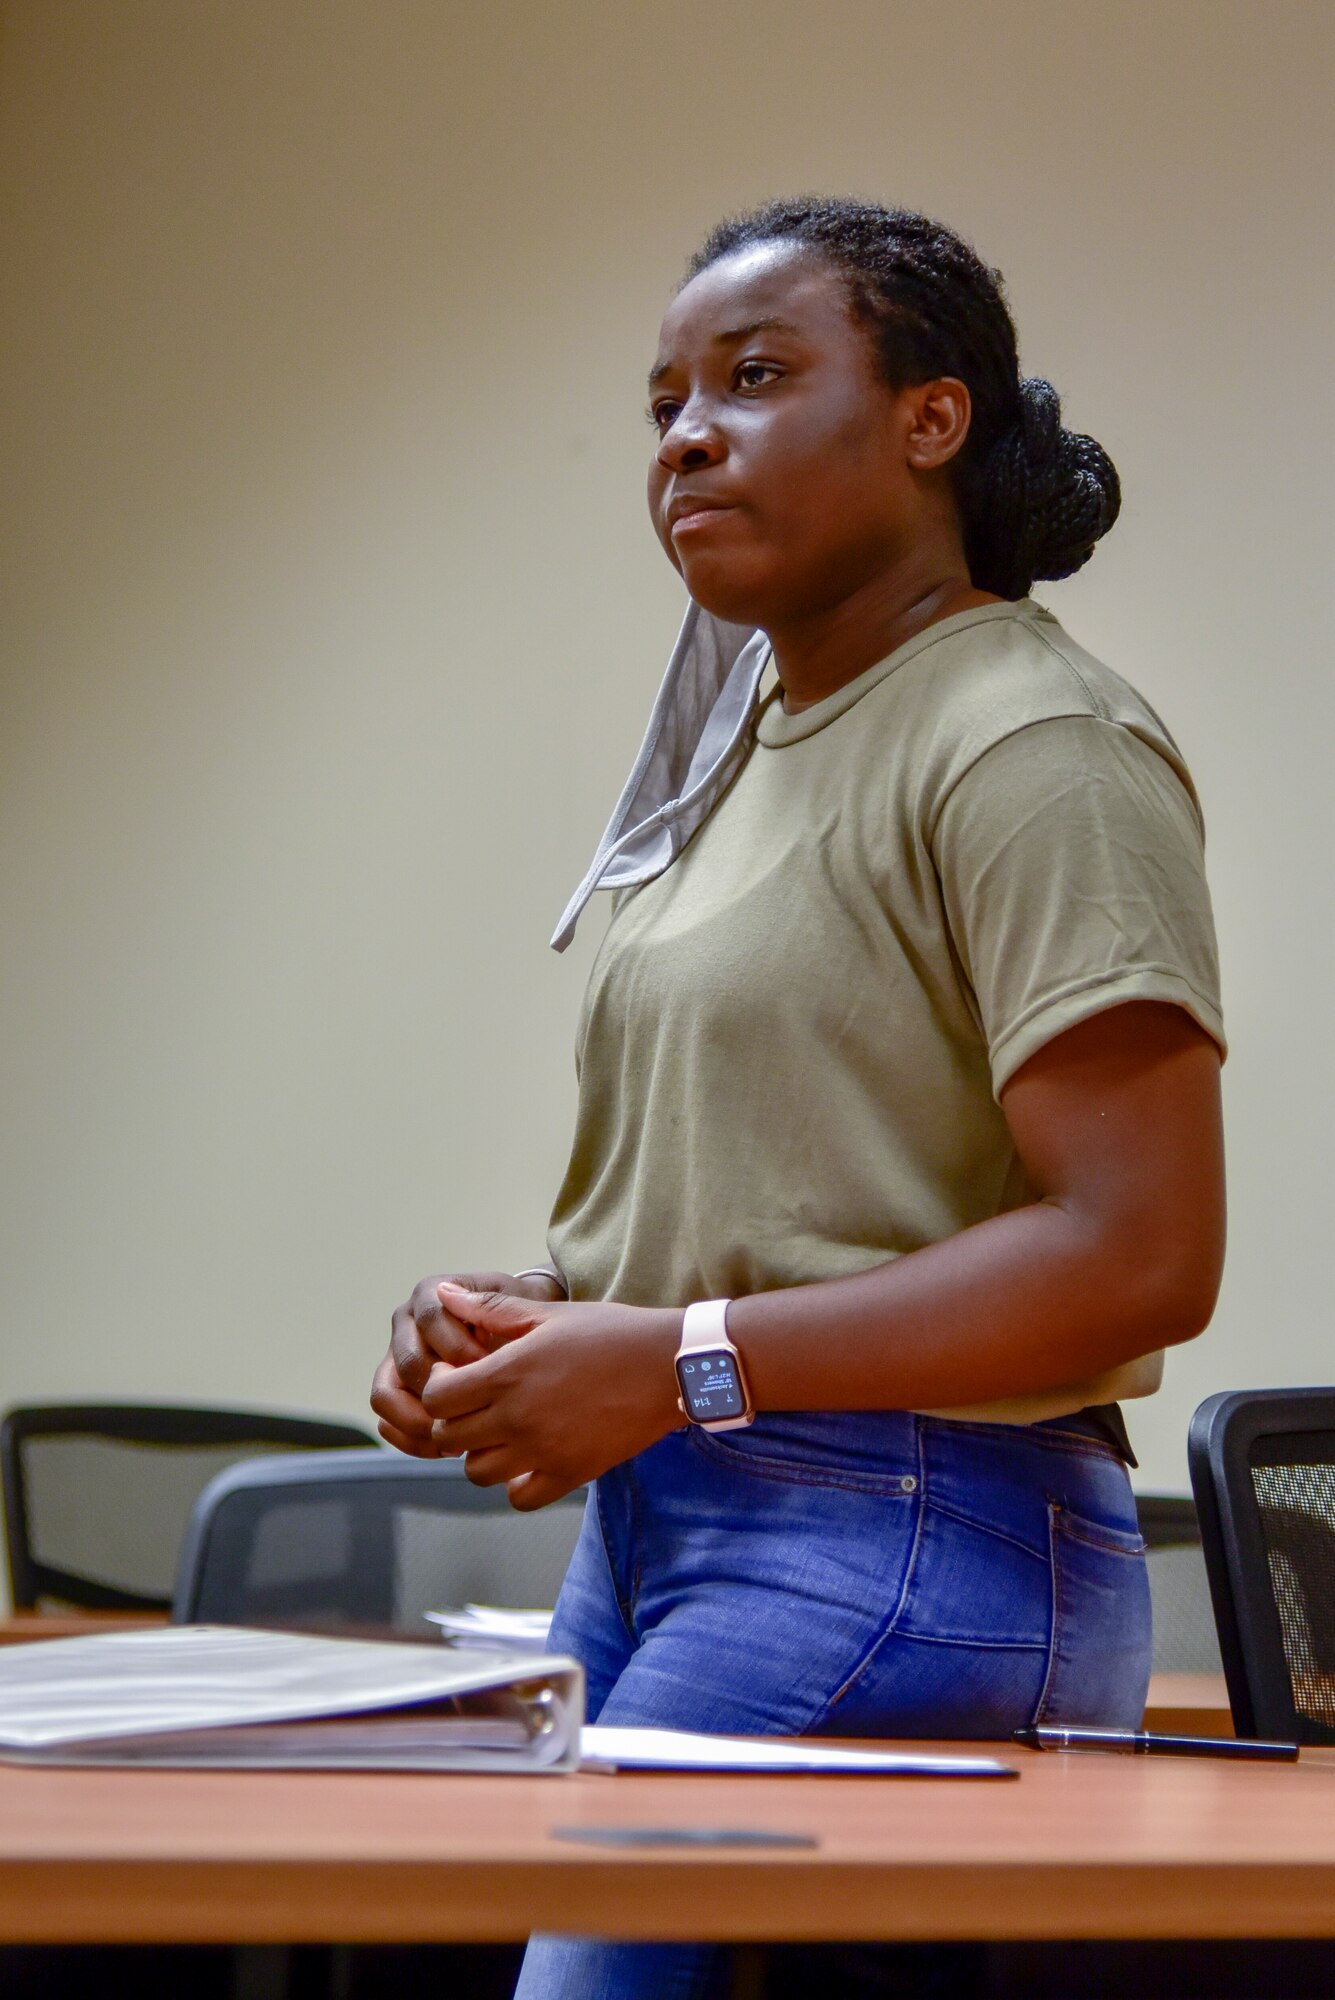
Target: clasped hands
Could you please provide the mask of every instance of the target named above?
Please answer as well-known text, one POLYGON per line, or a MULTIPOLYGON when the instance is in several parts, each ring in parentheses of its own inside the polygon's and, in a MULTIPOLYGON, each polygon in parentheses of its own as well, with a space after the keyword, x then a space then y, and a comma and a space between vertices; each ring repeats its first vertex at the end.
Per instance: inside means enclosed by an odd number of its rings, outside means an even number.
POLYGON ((506 1485, 511 1506, 524 1512, 543 1507, 644 1449, 681 1423, 672 1361, 680 1338, 680 1311, 552 1300, 544 1280, 484 1271, 424 1279, 393 1316, 390 1347, 374 1378, 371 1400, 383 1438, 400 1450, 420 1458, 464 1456, 466 1476, 478 1486, 506 1485))

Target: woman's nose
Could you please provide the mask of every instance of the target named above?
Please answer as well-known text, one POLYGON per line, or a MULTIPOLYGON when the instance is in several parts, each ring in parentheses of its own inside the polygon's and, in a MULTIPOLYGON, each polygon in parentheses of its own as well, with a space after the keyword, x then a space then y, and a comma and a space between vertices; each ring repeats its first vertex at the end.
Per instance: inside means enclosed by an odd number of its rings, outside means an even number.
POLYGON ((668 428, 660 443, 657 456, 660 464, 673 473, 701 470, 720 461, 726 455, 723 441, 703 412, 693 412, 688 405, 668 428))

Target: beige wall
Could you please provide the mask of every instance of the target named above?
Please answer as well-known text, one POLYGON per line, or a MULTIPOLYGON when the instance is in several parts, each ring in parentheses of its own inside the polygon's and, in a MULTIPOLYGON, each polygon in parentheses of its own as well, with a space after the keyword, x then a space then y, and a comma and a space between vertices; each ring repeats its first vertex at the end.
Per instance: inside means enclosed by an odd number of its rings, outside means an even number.
POLYGON ((1226 1289, 1214 1330, 1171 1362, 1166 1391, 1134 1418, 1149 1483, 1182 1484, 1188 1411, 1215 1387, 1331 1378, 1332 1107, 1330 489, 1331 16, 1318 1, 865 0, 449 5, 410 0, 27 0, 8 9, 2 47, 0 325, 12 447, 0 543, 9 576, 0 721, 0 1102, 4 1103, 0 1401, 75 1394, 244 1399, 359 1413, 391 1304, 426 1269, 537 1257, 572 1110, 570 1033, 593 932, 562 962, 544 941, 622 775, 678 615, 677 589, 642 519, 642 382, 662 301, 692 243, 724 208, 809 184, 925 205, 970 232, 1008 275, 1030 370, 1048 373, 1121 465, 1124 520, 1084 577, 1041 594, 1168 715, 1205 794, 1235 1053, 1227 1071, 1234 1229, 1226 1289))

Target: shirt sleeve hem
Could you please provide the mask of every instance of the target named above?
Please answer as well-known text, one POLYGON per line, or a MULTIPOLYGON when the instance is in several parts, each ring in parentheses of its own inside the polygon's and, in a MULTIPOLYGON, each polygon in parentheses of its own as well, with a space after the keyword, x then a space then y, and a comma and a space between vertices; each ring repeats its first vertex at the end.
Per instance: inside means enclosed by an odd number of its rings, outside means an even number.
POLYGON ((1228 1052, 1222 1017, 1217 1004, 1194 988, 1182 974, 1173 968, 1149 965, 1073 984, 1044 999, 1020 1018, 991 1046, 990 1057, 994 1095, 998 1098, 1008 1079, 1038 1050, 1066 1030, 1106 1010, 1132 1000, 1160 1001, 1180 1006, 1217 1042, 1222 1060, 1228 1052))

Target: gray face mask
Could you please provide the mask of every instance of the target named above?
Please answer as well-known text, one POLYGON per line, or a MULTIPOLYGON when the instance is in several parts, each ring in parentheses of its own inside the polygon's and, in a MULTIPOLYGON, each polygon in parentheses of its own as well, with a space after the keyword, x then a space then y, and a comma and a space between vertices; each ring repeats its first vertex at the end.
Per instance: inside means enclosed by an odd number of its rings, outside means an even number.
POLYGON ((573 938, 580 914, 595 891, 638 885, 666 871, 715 805, 745 755, 760 684, 772 651, 765 633, 720 621, 691 602, 652 710, 645 738, 590 867, 568 905, 550 943, 562 952, 573 938))

